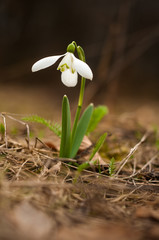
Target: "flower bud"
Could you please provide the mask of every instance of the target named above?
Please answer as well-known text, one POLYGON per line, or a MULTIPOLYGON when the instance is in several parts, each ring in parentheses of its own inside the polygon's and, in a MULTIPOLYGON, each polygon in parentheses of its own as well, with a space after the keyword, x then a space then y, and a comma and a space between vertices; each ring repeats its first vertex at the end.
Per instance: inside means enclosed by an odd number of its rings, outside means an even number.
POLYGON ((82 47, 78 46, 77 48, 77 52, 80 60, 84 61, 85 63, 85 55, 84 51, 82 47))
POLYGON ((67 52, 74 53, 75 51, 75 46, 72 42, 71 44, 69 44, 67 48, 67 52))

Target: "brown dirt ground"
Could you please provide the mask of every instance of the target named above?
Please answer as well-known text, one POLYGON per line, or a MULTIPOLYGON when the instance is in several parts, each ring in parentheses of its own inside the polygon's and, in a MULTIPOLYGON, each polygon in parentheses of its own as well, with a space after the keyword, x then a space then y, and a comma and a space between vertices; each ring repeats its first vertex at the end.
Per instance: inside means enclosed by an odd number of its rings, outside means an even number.
MULTIPOLYGON (((71 239, 86 239, 131 240, 144 240, 159 239, 159 145, 158 147, 159 132, 156 126, 159 123, 155 103, 153 107, 146 105, 138 107, 135 111, 131 105, 129 112, 111 113, 106 117, 95 132, 90 137, 93 142, 97 139, 100 134, 106 131, 108 135, 107 139, 100 153, 105 162, 105 166, 101 166, 100 173, 98 168, 90 168, 77 175, 77 170, 75 164, 71 166, 66 159, 59 159, 56 149, 59 145, 57 139, 48 131, 35 124, 29 124, 34 136, 39 136, 47 146, 40 143, 34 146, 34 138, 31 139, 30 148, 28 149, 25 139, 26 135, 25 127, 13 121, 6 118, 8 126, 7 134, 8 138, 8 148, 6 148, 3 138, 0 143, 0 235, 0 239, 14 239, 18 240, 25 239, 37 240, 50 239, 64 240, 71 239), (108 171, 110 160, 113 156, 116 159, 114 175, 110 177, 108 171)), ((16 113, 29 112, 29 108, 30 103, 24 101, 23 112, 18 104, 19 110, 16 109, 17 105, 12 102, 12 107, 8 104, 4 102, 4 96, 1 95, 1 105, 4 110, 16 113)), ((39 104, 34 102, 34 108, 30 110, 35 113, 35 108, 41 115, 39 104)), ((78 164, 85 160, 83 156, 76 160, 78 164)), ((120 109, 124 109, 125 105, 125 101, 121 101, 120 109)), ((14 93, 10 91, 11 96, 14 98, 14 93)), ((45 98, 46 102, 41 100, 45 106, 47 102, 45 98)), ((19 97, 19 103, 23 97, 19 97)), ((45 110, 42 115, 45 116, 45 110)), ((20 116, 13 116, 17 118, 20 116)))

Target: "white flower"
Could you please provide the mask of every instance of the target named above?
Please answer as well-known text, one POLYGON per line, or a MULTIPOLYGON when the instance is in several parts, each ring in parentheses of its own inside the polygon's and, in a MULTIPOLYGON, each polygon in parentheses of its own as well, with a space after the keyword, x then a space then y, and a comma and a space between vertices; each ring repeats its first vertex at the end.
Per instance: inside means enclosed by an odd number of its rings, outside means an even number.
POLYGON ((54 56, 47 57, 40 60, 35 63, 32 67, 32 72, 35 72, 45 68, 49 67, 55 63, 59 58, 63 57, 63 58, 59 64, 58 68, 56 68, 62 72, 61 77, 61 79, 64 85, 65 85, 68 87, 72 87, 76 86, 78 77, 78 74, 87 79, 92 80, 93 76, 93 74, 89 66, 84 62, 75 57, 73 53, 67 52, 66 54, 54 56))

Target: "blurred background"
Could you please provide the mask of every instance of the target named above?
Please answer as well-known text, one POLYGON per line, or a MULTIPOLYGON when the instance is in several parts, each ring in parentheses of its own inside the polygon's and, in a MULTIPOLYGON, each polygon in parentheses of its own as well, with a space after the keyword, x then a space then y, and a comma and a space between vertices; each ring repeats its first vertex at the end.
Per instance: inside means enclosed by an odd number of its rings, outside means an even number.
POLYGON ((85 96, 85 104, 91 101, 97 104, 107 104, 112 111, 130 111, 143 105, 148 106, 152 101, 158 108, 159 96, 159 0, 82 0, 78 1, 69 0, 65 1, 41 0, 24 1, 18 0, 0 0, 0 31, 1 35, 0 40, 0 111, 23 113, 29 114, 35 113, 54 118, 60 110, 62 96, 66 93, 71 100, 72 108, 77 104, 80 80, 76 88, 68 88, 61 84, 60 76, 60 72, 56 70, 58 64, 44 70, 34 73, 31 72, 31 67, 35 61, 47 56, 65 53, 67 45, 74 40, 77 44, 82 46, 85 51, 87 62, 92 69, 94 74, 93 82, 87 81, 85 96))

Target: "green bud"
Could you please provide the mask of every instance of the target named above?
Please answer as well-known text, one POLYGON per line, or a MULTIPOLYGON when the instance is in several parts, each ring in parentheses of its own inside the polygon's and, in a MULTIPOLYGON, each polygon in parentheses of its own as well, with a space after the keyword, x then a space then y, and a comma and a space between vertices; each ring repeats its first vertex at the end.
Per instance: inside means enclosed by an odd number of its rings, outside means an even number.
POLYGON ((71 44, 69 44, 67 48, 67 52, 74 53, 75 51, 75 46, 72 42, 71 44))
POLYGON ((78 46, 77 48, 77 52, 80 60, 84 61, 85 63, 85 55, 84 51, 82 47, 78 46))

